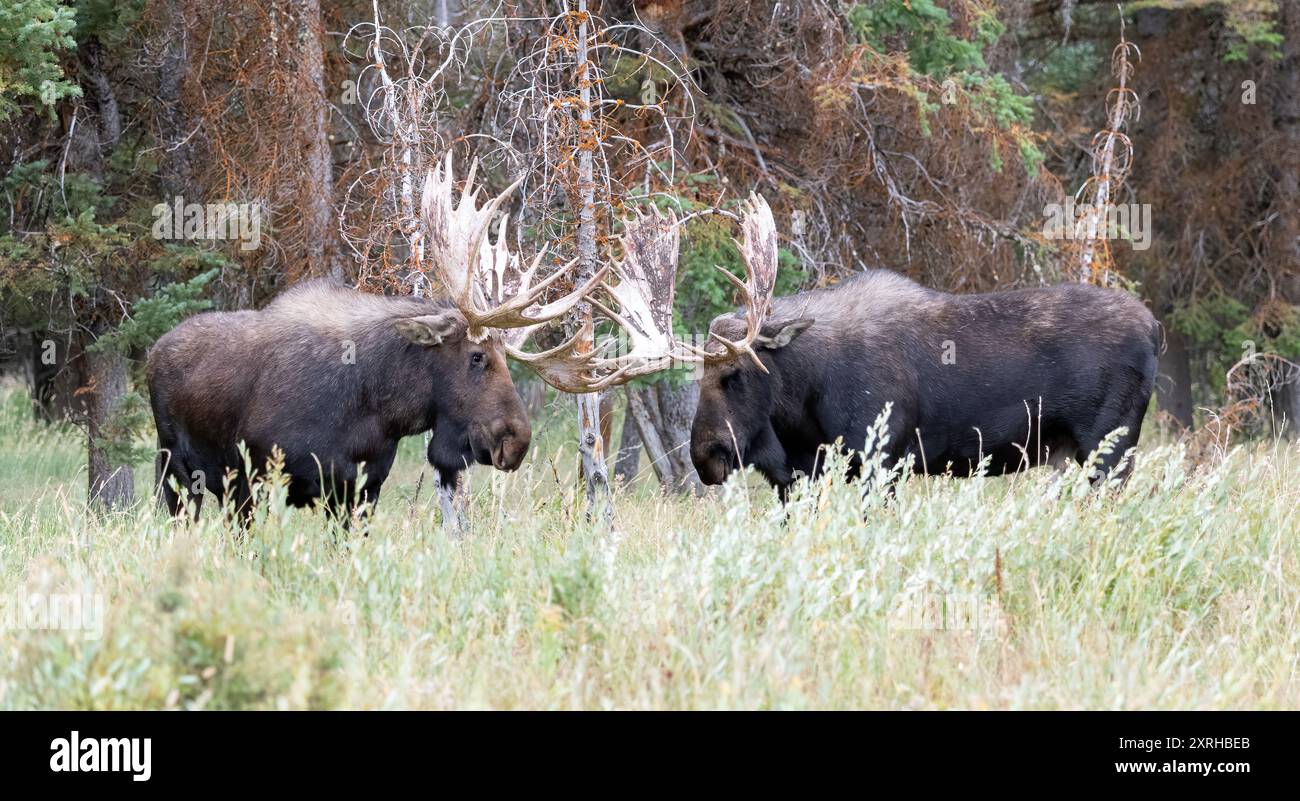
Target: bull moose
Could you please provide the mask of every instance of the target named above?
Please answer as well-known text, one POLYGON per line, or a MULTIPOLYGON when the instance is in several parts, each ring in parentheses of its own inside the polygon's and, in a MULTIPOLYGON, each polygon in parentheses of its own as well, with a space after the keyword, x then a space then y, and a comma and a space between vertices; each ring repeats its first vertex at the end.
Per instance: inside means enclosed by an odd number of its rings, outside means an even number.
MULTIPOLYGON (((1098 474, 1108 474, 1138 440, 1157 372, 1158 328, 1149 310, 1126 292, 1079 284, 959 296, 930 290, 895 273, 875 269, 834 287, 776 299, 771 313, 750 340, 754 359, 738 358, 705 366, 691 438, 692 461, 704 483, 718 484, 741 463, 753 466, 784 494, 798 473, 817 474, 819 450, 839 439, 847 446, 863 447, 869 427, 887 403, 891 404, 884 455, 891 460, 914 455, 916 471, 969 476, 986 456, 990 475, 1075 458, 1081 465, 1108 434, 1123 427, 1112 452, 1099 456, 1098 474)), ((744 317, 727 315, 714 320, 710 329, 728 340, 745 335, 744 317)))
MULTIPOLYGON (((276 445, 284 451, 290 503, 301 506, 323 497, 333 505, 375 501, 391 467, 400 438, 432 429, 427 458, 444 480, 452 480, 469 463, 489 464, 501 470, 514 470, 526 456, 531 430, 500 347, 490 338, 478 344, 467 338, 465 318, 447 303, 371 295, 328 282, 314 281, 293 287, 260 312, 206 313, 189 319, 159 340, 149 355, 147 371, 158 434, 160 491, 169 510, 179 511, 179 499, 165 478, 173 475, 182 487, 206 488, 223 497, 222 478, 228 469, 238 473, 236 507, 246 503, 248 488, 237 444, 245 443, 254 465, 264 465, 276 445), (356 497, 357 467, 365 464, 365 481, 356 497)), ((190 493, 201 504, 201 493, 190 493)))
POLYGON ((987 456, 989 473, 999 474, 1073 458, 1083 464, 1107 435, 1123 428, 1111 453, 1101 455, 1094 478, 1111 473, 1137 440, 1156 377, 1159 334, 1155 319, 1139 301, 1123 291, 1077 284, 963 296, 932 290, 887 270, 869 270, 836 286, 773 299, 777 262, 777 238, 771 212, 763 198, 754 194, 743 209, 740 249, 747 278, 722 271, 740 291, 743 308, 713 320, 704 347, 693 347, 672 337, 671 312, 678 243, 674 215, 651 214, 653 225, 636 219, 635 227, 655 232, 630 244, 614 295, 621 310, 607 313, 626 330, 635 347, 621 358, 588 358, 587 388, 603 388, 685 361, 703 364, 699 404, 691 432, 691 459, 705 484, 718 484, 741 465, 754 466, 784 497, 798 474, 818 475, 823 449, 837 443, 851 455, 851 470, 878 414, 890 404, 884 456, 890 461, 914 455, 916 472, 969 476, 987 456))
POLYGON ((197 513, 205 489, 224 499, 226 471, 234 471, 234 506, 247 515, 251 483, 239 450, 242 442, 258 471, 277 447, 283 451, 289 503, 301 506, 322 498, 335 512, 377 499, 402 437, 432 430, 427 456, 445 488, 455 486, 459 473, 474 462, 508 471, 518 468, 530 446, 530 425, 504 360, 518 345, 506 330, 528 333, 544 322, 563 315, 591 291, 600 273, 558 300, 543 304, 538 299, 573 263, 541 281, 533 281, 545 250, 525 270, 508 247, 504 217, 494 244, 486 234, 494 212, 519 182, 480 208, 476 203, 473 167, 455 207, 450 156, 442 168, 431 171, 423 187, 422 210, 428 252, 450 296, 441 300, 376 295, 318 279, 292 287, 261 311, 212 312, 193 316, 162 337, 149 352, 147 374, 158 435, 157 480, 161 501, 175 515, 185 507, 169 478, 185 489, 197 513), (365 482, 357 488, 360 464, 364 463, 365 482))

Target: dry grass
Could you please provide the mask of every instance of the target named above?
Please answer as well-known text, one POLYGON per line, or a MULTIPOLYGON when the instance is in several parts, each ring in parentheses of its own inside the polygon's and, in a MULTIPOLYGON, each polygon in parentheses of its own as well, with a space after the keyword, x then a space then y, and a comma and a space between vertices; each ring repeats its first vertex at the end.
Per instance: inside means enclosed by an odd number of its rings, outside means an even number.
POLYGON ((237 541, 213 513, 197 525, 172 525, 143 502, 127 513, 100 519, 83 512, 84 472, 78 434, 30 424, 21 395, 0 394, 0 589, 7 600, 54 592, 98 594, 105 602, 102 635, 18 628, 0 636, 0 708, 467 708, 1077 708, 1299 707, 1300 601, 1297 552, 1300 452, 1292 442, 1234 450, 1223 463, 1191 471, 1174 445, 1146 450, 1127 488, 1090 494, 1081 472, 1036 471, 1005 480, 909 480, 888 503, 841 481, 822 481, 802 491, 785 511, 759 483, 735 482, 705 500, 662 498, 647 481, 619 493, 617 534, 589 527, 575 502, 571 450, 556 458, 563 426, 546 426, 524 469, 512 475, 475 470, 470 535, 456 542, 441 535, 428 488, 412 503, 420 467, 418 442, 407 443, 367 537, 333 530, 316 514, 269 504, 245 540, 237 541))

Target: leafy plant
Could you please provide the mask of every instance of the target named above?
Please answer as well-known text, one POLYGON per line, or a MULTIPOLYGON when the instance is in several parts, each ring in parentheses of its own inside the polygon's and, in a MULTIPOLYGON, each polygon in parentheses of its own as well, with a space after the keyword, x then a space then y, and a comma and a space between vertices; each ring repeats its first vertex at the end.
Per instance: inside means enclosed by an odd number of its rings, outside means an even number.
POLYGON ((1216 394, 1224 390, 1226 371, 1250 352, 1274 352, 1289 358, 1300 356, 1300 309, 1284 304, 1264 304, 1254 310, 1239 300, 1220 291, 1203 297, 1181 303, 1170 316, 1170 323, 1190 339, 1195 349, 1207 363, 1209 380, 1216 394))
POLYGON ((74 49, 75 43, 72 32, 76 24, 75 11, 56 0, 6 0, 0 7, 0 121, 10 118, 24 100, 35 100, 49 112, 60 98, 80 96, 80 87, 66 79, 58 60, 58 51, 74 49))
MULTIPOLYGON (((132 313, 117 329, 99 338, 93 346, 94 350, 113 350, 127 354, 147 347, 189 315, 211 308, 211 301, 202 296, 206 286, 218 273, 218 267, 214 267, 187 280, 168 284, 151 297, 140 299, 131 304, 132 313)), ((197 260, 203 262, 224 261, 219 255, 201 250, 197 260)), ((168 254, 163 259, 176 260, 181 248, 168 245, 168 254)))
MULTIPOLYGON (((931 0, 882 0, 878 2, 853 4, 845 14, 855 39, 877 53, 904 51, 913 74, 942 82, 945 102, 962 103, 973 115, 978 123, 992 125, 1011 134, 1027 173, 1034 177, 1044 158, 1036 143, 1020 129, 1029 126, 1033 119, 1033 99, 1019 93, 999 74, 989 69, 983 53, 994 46, 1006 29, 991 10, 970 3, 966 7, 971 20, 969 38, 956 34, 949 11, 931 0)), ((928 116, 937 113, 941 107, 930 99, 918 80, 913 88, 923 132, 929 133, 928 116)), ((995 142, 989 156, 995 169, 1002 169, 1001 155, 995 142)))

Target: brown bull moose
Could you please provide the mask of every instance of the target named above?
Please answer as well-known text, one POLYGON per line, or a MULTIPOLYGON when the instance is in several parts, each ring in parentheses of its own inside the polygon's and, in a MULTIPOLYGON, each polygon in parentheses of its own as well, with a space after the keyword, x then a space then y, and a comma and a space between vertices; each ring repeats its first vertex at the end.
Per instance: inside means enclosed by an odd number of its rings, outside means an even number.
POLYGON ((970 476, 987 456, 989 473, 998 474, 1072 458, 1083 464, 1105 437, 1122 428, 1111 453, 1101 455, 1094 478, 1111 473, 1137 441, 1156 377, 1159 336, 1155 319, 1139 301, 1123 291, 1078 284, 971 295, 939 293, 886 270, 869 271, 831 287, 772 300, 777 264, 777 239, 771 212, 761 197, 753 196, 744 210, 739 248, 746 266, 746 280, 723 271, 741 292, 743 309, 714 319, 704 348, 691 347, 671 337, 672 288, 677 256, 677 230, 672 214, 630 220, 619 286, 612 289, 621 310, 607 313, 627 331, 635 347, 621 358, 588 358, 587 388, 611 386, 682 361, 703 363, 699 404, 691 434, 691 457, 703 482, 716 485, 741 465, 753 466, 784 496, 798 475, 818 475, 825 448, 840 442, 854 471, 869 428, 889 403, 887 460, 913 457, 916 472, 970 476))
POLYGON ((427 456, 445 488, 455 486, 459 473, 474 462, 509 471, 519 467, 530 445, 530 426, 504 360, 525 335, 542 323, 564 314, 593 289, 601 274, 559 300, 542 305, 540 296, 568 267, 537 283, 534 279, 545 250, 525 270, 507 247, 505 217, 494 245, 486 233, 494 213, 517 183, 482 207, 476 206, 472 167, 457 205, 453 208, 451 158, 442 169, 431 171, 424 185, 422 208, 428 252, 450 297, 440 300, 374 295, 319 280, 294 286, 261 311, 214 312, 192 316, 160 339, 149 352, 147 373, 159 444, 157 475, 159 497, 174 515, 185 509, 177 484, 199 512, 205 488, 223 500, 231 470, 234 507, 247 515, 250 486, 239 446, 246 446, 254 470, 261 470, 276 447, 283 451, 289 503, 302 506, 322 498, 335 512, 377 500, 401 438, 432 430, 427 456), (357 486, 360 465, 366 480, 357 486))

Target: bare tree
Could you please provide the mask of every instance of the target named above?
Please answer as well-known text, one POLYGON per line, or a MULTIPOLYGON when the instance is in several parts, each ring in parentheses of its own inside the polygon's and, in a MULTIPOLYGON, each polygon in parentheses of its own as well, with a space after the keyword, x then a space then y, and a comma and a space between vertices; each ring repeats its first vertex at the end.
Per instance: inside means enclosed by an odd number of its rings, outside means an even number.
POLYGON ((1108 211, 1129 173, 1133 162, 1132 142, 1124 131, 1130 121, 1140 114, 1138 96, 1129 85, 1134 69, 1131 57, 1141 57, 1139 47, 1125 38, 1122 15, 1120 41, 1112 52, 1111 69, 1119 84, 1107 94, 1107 127, 1095 135, 1092 144, 1092 173, 1079 192, 1088 202, 1086 216, 1081 222, 1083 230, 1078 266, 1079 281, 1103 284, 1108 284, 1113 263, 1108 242, 1108 211))
MULTIPOLYGON (((526 190, 521 218, 562 262, 571 256, 578 267, 572 276, 535 277, 558 293, 601 285, 611 257, 605 250, 625 206, 649 200, 657 184, 672 185, 679 120, 668 113, 668 97, 682 98, 680 106, 690 108, 691 94, 682 69, 668 66, 674 57, 663 46, 664 59, 631 45, 658 40, 635 24, 605 22, 592 13, 588 0, 568 0, 553 14, 540 17, 481 17, 460 27, 432 26, 397 33, 383 28, 377 19, 352 31, 367 38, 370 64, 359 83, 372 133, 383 144, 382 164, 359 178, 349 190, 374 204, 364 231, 349 242, 359 257, 396 243, 407 256, 378 266, 414 291, 422 291, 430 275, 413 206, 412 182, 447 148, 459 142, 475 145, 488 165, 509 165, 526 190), (522 39, 524 48, 496 98, 493 120, 481 131, 455 131, 442 129, 450 117, 447 89, 466 80, 472 54, 479 58, 507 45, 493 38, 497 33, 522 39), (640 69, 653 64, 663 85, 637 103, 607 96, 603 81, 610 65, 640 69), (620 129, 620 121, 631 116, 645 129, 645 118, 659 119, 654 141, 644 142, 620 129)), ((566 341, 540 353, 523 350, 523 340, 539 326, 519 326, 507 341, 512 356, 534 368, 551 386, 576 395, 581 459, 590 516, 613 519, 599 391, 587 389, 588 369, 601 354, 595 347, 596 329, 601 324, 590 301, 576 304, 565 320, 566 341)), ((533 267, 548 270, 539 253, 533 267)))
MULTIPOLYGON (((657 173, 670 185, 677 156, 675 125, 664 98, 674 94, 688 109, 693 100, 683 70, 669 48, 661 45, 651 32, 637 24, 607 22, 594 14, 588 0, 565 0, 559 13, 545 19, 543 33, 534 40, 532 48, 517 62, 500 101, 506 110, 511 141, 531 162, 530 172, 539 179, 528 203, 540 216, 539 225, 567 239, 570 234, 579 265, 576 280, 583 283, 599 270, 606 257, 601 247, 617 222, 618 210, 628 203, 646 199, 657 173), (638 104, 607 96, 605 82, 610 66, 623 58, 654 66, 670 78, 663 94, 648 91, 638 104), (661 121, 658 140, 645 143, 619 129, 618 114, 656 115, 661 121)), ((613 517, 599 391, 576 393, 581 459, 589 516, 598 510, 607 521, 613 517)), ((596 321, 591 304, 583 303, 565 320, 566 335, 576 339, 573 349, 579 360, 594 358, 596 321)), ((544 379, 563 390, 576 390, 570 371, 582 372, 558 358, 539 371, 544 379)))
MULTIPOLYGON (((441 126, 448 115, 446 86, 460 82, 474 47, 489 48, 492 41, 475 39, 511 21, 499 18, 476 18, 457 30, 440 24, 396 33, 381 26, 376 2, 374 22, 357 26, 349 35, 365 36, 369 64, 359 83, 371 132, 383 145, 380 164, 357 179, 349 190, 372 204, 365 232, 349 242, 359 257, 397 243, 407 258, 378 265, 419 294, 433 274, 466 312, 474 329, 509 328, 506 347, 514 357, 538 368, 540 376, 564 392, 583 388, 581 374, 595 354, 593 306, 584 299, 572 305, 565 322, 569 339, 551 351, 534 355, 521 349, 524 340, 560 307, 544 298, 549 290, 568 292, 566 298, 583 298, 603 280, 607 267, 600 241, 611 225, 610 203, 624 203, 623 178, 673 155, 671 129, 654 151, 617 132, 604 110, 626 105, 603 97, 598 54, 606 50, 622 58, 651 58, 619 47, 610 38, 619 26, 603 26, 588 10, 586 0, 565 4, 563 13, 548 17, 532 51, 517 63, 501 102, 508 108, 506 136, 477 135, 490 143, 487 158, 524 166, 522 173, 484 212, 489 217, 520 183, 533 182, 524 211, 534 214, 534 227, 557 240, 536 253, 527 269, 507 245, 505 221, 494 245, 482 238, 485 285, 479 289, 447 272, 448 252, 425 253, 437 233, 422 225, 414 208, 414 186, 420 175, 447 149, 441 126), (562 285, 565 269, 544 274, 547 248, 562 253, 571 248, 577 268, 570 285, 562 285), (475 319, 473 292, 509 310, 509 316, 475 319), (553 352, 577 355, 567 368, 558 360, 536 359, 553 352), (514 286, 503 286, 508 271, 514 286)), ((577 398, 583 471, 590 514, 599 508, 605 521, 612 517, 599 395, 583 391, 577 398)), ((439 484, 445 521, 456 514, 455 488, 439 484)), ((449 171, 430 174, 426 188, 436 181, 439 197, 450 197, 449 171)), ((465 195, 454 214, 474 205, 472 196, 465 195)), ((643 110, 663 112, 661 106, 645 104, 643 110)))

